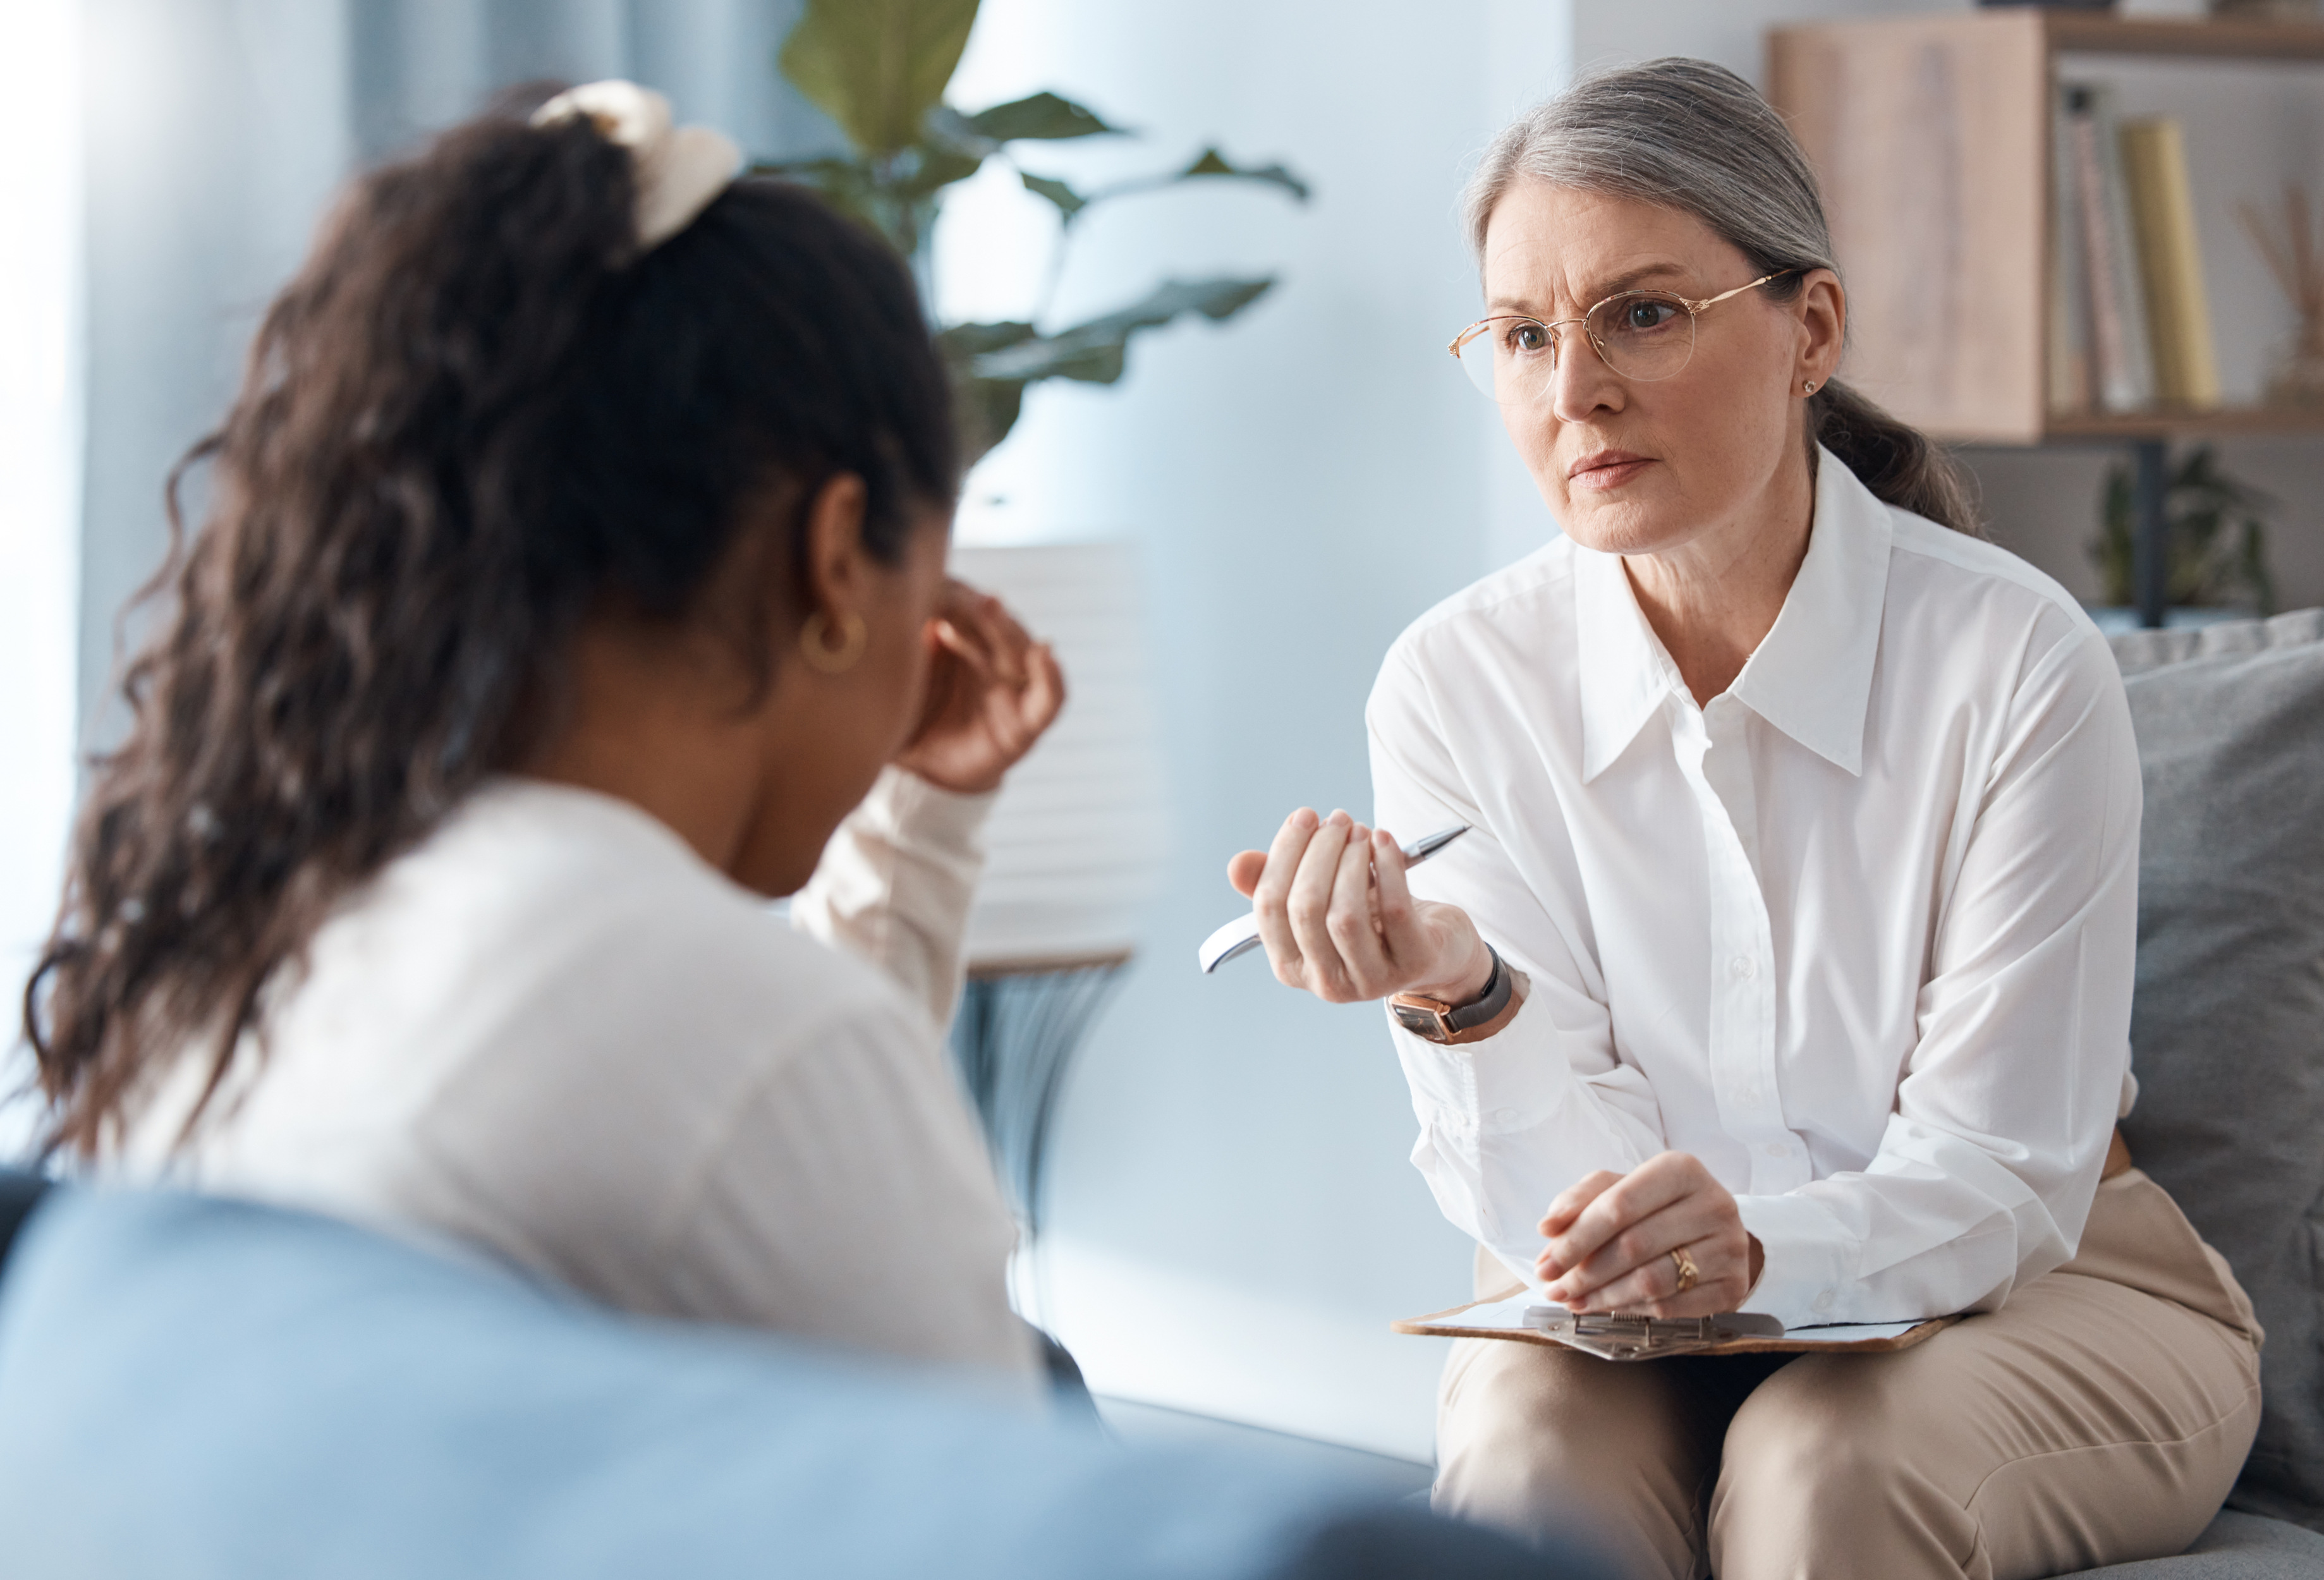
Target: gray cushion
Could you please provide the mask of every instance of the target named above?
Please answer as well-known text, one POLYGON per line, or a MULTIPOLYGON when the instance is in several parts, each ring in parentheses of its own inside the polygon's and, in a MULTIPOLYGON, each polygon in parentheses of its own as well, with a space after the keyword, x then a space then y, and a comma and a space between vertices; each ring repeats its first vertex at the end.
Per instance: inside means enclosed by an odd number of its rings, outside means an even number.
POLYGON ((2324 1575, 2324 1536, 2297 1526, 2252 1514, 2224 1511, 2185 1556, 2130 1563, 2084 1572, 2071 1580, 2316 1580, 2324 1575))
POLYGON ((2324 1529, 2324 610, 2263 621, 2114 638, 2130 700, 2144 777, 2137 980, 2131 1041, 2143 1094, 2124 1130, 2135 1160, 2163 1184, 2243 1280, 2268 1335, 2263 1356, 2264 1423, 2230 1506, 2324 1529))

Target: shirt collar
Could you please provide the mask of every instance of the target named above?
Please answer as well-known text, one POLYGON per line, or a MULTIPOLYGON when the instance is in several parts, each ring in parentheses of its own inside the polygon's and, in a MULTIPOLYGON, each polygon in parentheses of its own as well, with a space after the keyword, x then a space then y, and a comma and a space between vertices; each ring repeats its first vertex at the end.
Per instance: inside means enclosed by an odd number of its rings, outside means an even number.
MULTIPOLYGON (((1854 776, 1861 772, 1865 726, 1885 599, 1893 528, 1886 508, 1828 449, 1820 453, 1812 530, 1806 554, 1776 621, 1729 690, 1774 727, 1854 776)), ((1647 718, 1683 681, 1638 605, 1618 557, 1574 546, 1584 783, 1621 756, 1647 718)))

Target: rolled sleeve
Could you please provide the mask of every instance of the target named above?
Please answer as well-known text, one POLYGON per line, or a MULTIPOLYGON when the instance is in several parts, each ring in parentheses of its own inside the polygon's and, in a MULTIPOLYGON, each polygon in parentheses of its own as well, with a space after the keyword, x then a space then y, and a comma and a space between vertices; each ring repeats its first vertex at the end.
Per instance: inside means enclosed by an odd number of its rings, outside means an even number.
POLYGON ((905 771, 890 766, 835 834, 814 874, 792 902, 792 922, 807 933, 879 966, 901 984, 940 1029, 949 1023, 964 979, 962 953, 969 909, 983 863, 981 836, 997 794, 964 795, 948 791, 905 771))

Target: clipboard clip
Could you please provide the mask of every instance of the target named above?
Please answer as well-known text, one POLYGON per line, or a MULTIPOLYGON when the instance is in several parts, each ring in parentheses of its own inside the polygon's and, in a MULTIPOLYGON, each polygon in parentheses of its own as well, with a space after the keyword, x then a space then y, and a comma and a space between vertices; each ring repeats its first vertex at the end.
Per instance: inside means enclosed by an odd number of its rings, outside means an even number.
POLYGON ((1784 1325, 1772 1315, 1731 1313, 1704 1317, 1672 1319, 1614 1313, 1572 1313, 1558 1306, 1528 1306, 1523 1317, 1527 1328, 1570 1346, 1612 1360, 1636 1360, 1701 1353, 1738 1339, 1782 1339, 1784 1325))

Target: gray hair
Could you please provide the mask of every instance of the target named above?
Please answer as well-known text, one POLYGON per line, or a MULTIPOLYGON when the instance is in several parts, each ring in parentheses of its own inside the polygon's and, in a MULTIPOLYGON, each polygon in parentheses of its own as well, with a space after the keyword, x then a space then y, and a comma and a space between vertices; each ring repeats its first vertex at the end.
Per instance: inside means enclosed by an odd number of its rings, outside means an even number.
MULTIPOLYGON (((1466 184, 1460 205, 1464 235, 1480 267, 1490 213, 1511 187, 1525 180, 1636 200, 1690 214, 1744 254, 1755 273, 1797 272, 1766 287, 1777 300, 1795 298, 1812 270, 1839 271, 1814 171, 1781 117, 1747 80, 1717 64, 1684 58, 1667 58, 1591 75, 1519 117, 1491 142, 1466 184)), ((1834 379, 1810 396, 1811 440, 1830 448, 1882 500, 1962 531, 1982 535, 1959 466, 1922 435, 1834 379)))

